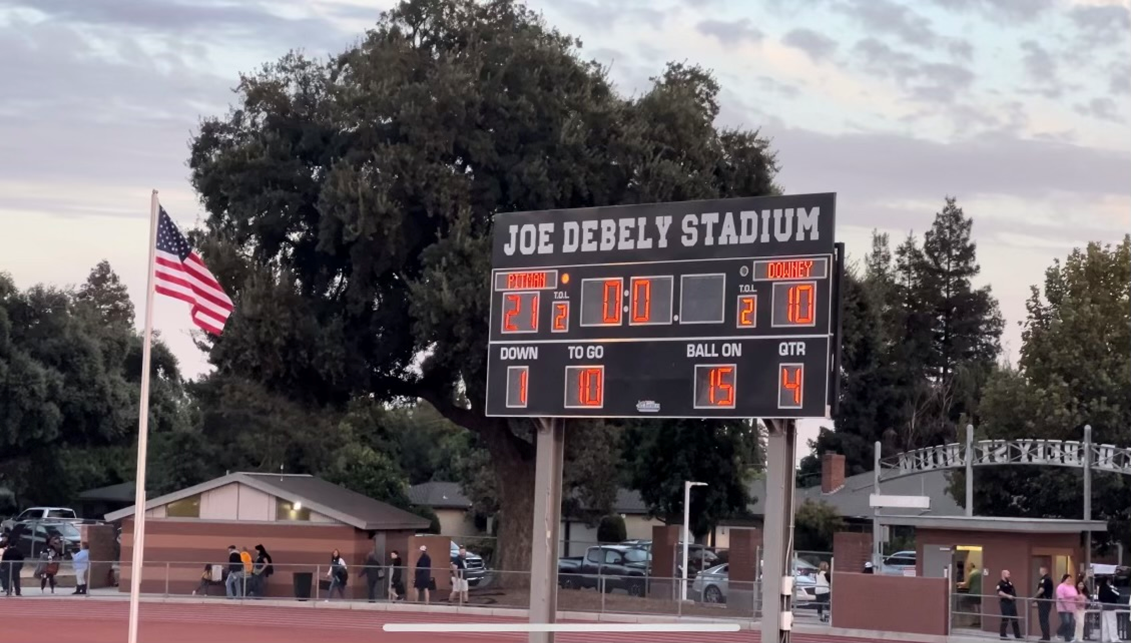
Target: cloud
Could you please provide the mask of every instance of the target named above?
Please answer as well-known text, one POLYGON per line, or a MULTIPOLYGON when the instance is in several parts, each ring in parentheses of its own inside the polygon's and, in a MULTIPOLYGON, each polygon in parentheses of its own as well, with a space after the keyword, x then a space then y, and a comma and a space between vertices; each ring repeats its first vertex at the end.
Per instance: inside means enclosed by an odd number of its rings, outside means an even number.
POLYGON ((1112 94, 1119 95, 1126 95, 1131 94, 1131 63, 1121 62, 1113 66, 1113 70, 1109 82, 1109 90, 1112 94))
POLYGON ((769 76, 759 76, 757 80, 760 88, 764 91, 780 95, 788 99, 792 99, 796 98, 800 95, 801 91, 796 85, 785 83, 769 76))
POLYGON ((953 39, 947 43, 947 48, 952 58, 963 61, 968 62, 972 60, 974 51, 973 45, 968 40, 962 39, 953 39))
POLYGON ((1006 23, 1029 22, 1040 17, 1055 5, 1056 0, 932 0, 934 4, 947 10, 957 12, 961 11, 972 12, 1006 23))
POLYGON ((815 61, 820 61, 827 58, 835 52, 838 46, 836 41, 824 35, 812 30, 804 28, 797 28, 788 32, 783 38, 783 43, 801 50, 807 54, 815 61))
POLYGON ((699 22, 695 27, 698 32, 704 35, 716 38, 720 43, 728 47, 737 47, 746 43, 757 44, 763 41, 765 37, 764 33, 752 25, 749 19, 744 18, 736 21, 723 21, 711 19, 699 22))
POLYGON ((1026 40, 1021 43, 1021 48, 1023 52, 1022 63, 1028 77, 1039 85, 1036 89, 1028 90, 1050 98, 1057 98, 1061 96, 1065 89, 1059 77, 1059 63, 1056 57, 1039 43, 1032 40, 1026 40))
POLYGON ((847 0, 834 6, 834 9, 858 21, 870 32, 887 33, 895 36, 907 43, 931 48, 937 43, 938 37, 929 20, 917 14, 908 7, 886 0, 847 0))
POLYGON ((662 27, 667 17, 666 13, 656 9, 652 5, 634 0, 603 0, 596 2, 590 2, 586 0, 562 0, 548 4, 551 10, 558 11, 567 18, 582 25, 593 31, 609 31, 623 23, 643 23, 655 29, 662 27))
POLYGON ((30 9, 59 24, 92 26, 118 30, 127 29, 150 34, 189 34, 210 39, 221 39, 235 35, 260 42, 293 45, 301 42, 313 48, 336 48, 344 44, 341 32, 331 23, 316 16, 286 17, 275 12, 274 8, 284 4, 294 10, 301 10, 303 6, 287 1, 269 4, 252 0, 236 3, 204 0, 98 0, 93 2, 85 0, 2 0, 9 7, 30 9))
POLYGON ((1131 9, 1125 6, 1111 4, 1107 5, 1088 5, 1074 7, 1069 13, 1069 17, 1087 40, 1089 45, 1093 47, 1100 43, 1105 44, 1122 44, 1126 42, 1128 34, 1131 33, 1131 9))
POLYGON ((955 103, 967 93, 975 80, 975 74, 966 67, 950 63, 926 62, 912 54, 894 49, 890 46, 874 38, 865 38, 854 45, 854 53, 862 60, 865 71, 880 77, 893 79, 905 92, 908 98, 915 101, 930 103, 955 103))
POLYGON ((1097 119, 1114 123, 1121 123, 1125 122, 1124 115, 1120 114, 1117 106, 1114 100, 1108 97, 1097 97, 1085 104, 1077 104, 1074 108, 1076 112, 1082 115, 1092 117, 1097 119))

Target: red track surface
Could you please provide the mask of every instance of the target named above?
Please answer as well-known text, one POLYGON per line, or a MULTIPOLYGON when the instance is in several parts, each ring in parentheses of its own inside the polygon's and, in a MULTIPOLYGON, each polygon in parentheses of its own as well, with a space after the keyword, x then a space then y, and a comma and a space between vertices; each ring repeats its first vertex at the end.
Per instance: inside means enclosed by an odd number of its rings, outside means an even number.
MULTIPOLYGON (((459 622, 519 622, 512 619, 438 613, 326 609, 226 604, 194 604, 142 603, 138 643, 312 643, 320 640, 335 643, 430 643, 437 641, 520 643, 528 639, 526 634, 514 633, 435 634, 387 633, 381 630, 384 623, 459 622)), ((0 639, 5 643, 124 643, 127 638, 128 603, 94 599, 0 598, 0 639)), ((642 633, 568 633, 555 636, 558 643, 757 643, 760 638, 757 632, 744 631, 732 634, 642 633)), ((796 643, 845 643, 864 640, 828 636, 794 634, 796 643)))

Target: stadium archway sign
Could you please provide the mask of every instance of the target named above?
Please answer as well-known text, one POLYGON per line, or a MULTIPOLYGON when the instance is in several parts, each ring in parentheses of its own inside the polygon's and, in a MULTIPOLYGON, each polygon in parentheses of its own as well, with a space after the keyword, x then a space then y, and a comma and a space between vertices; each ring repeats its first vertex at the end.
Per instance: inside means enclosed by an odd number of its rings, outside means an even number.
POLYGON ((1031 465, 1067 467, 1131 475, 1131 449, 1104 444, 1091 444, 1079 441, 1032 439, 1012 440, 982 440, 967 444, 955 443, 903 452, 880 460, 880 481, 888 480, 940 470, 965 468, 971 466, 1031 465))

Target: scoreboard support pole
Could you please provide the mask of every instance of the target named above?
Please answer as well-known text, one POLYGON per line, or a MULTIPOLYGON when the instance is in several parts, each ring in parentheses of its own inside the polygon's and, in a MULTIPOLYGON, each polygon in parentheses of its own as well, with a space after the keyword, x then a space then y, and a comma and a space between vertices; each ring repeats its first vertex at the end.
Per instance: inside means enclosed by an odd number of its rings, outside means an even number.
MULTIPOLYGON (((560 418, 538 418, 536 430, 536 455, 532 563, 531 570, 529 622, 533 624, 553 624, 556 620, 557 611, 558 567, 558 535, 561 521, 562 479, 564 451, 564 432, 565 420, 560 418)), ((555 635, 551 632, 530 632, 529 643, 553 643, 555 635)))
POLYGON ((791 640, 793 591, 783 593, 783 577, 792 577, 793 519, 795 479, 796 425, 795 420, 769 419, 767 423, 768 433, 766 458, 767 468, 763 560, 761 642, 766 643, 787 643, 791 640))

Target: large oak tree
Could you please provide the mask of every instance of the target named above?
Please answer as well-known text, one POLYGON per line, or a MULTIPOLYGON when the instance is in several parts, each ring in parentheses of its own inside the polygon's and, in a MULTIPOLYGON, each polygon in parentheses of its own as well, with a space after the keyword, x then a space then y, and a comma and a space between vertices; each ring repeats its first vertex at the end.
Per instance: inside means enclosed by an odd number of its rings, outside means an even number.
POLYGON ((547 26, 538 16, 512 0, 410 0, 384 15, 359 45, 324 63, 294 53, 240 80, 235 107, 224 117, 206 119, 192 145, 192 178, 208 212, 205 244, 211 266, 240 304, 224 336, 210 350, 217 371, 247 377, 310 408, 342 407, 359 394, 386 401, 401 396, 424 398, 449 419, 476 433, 489 452, 498 482, 502 569, 528 569, 533 507, 532 424, 484 417, 489 255, 492 216, 500 212, 772 194, 775 163, 766 141, 753 132, 717 128, 719 86, 708 72, 693 66, 669 65, 648 90, 633 99, 618 95, 600 65, 583 61, 578 41, 547 26))

